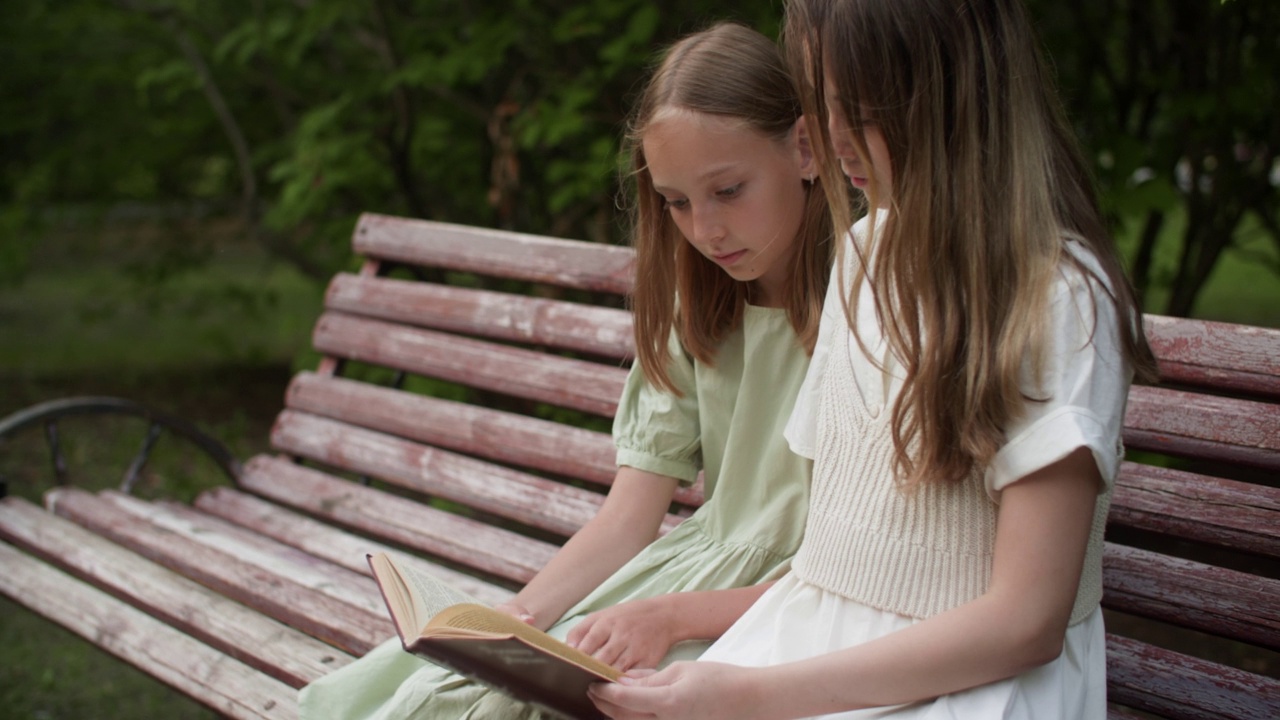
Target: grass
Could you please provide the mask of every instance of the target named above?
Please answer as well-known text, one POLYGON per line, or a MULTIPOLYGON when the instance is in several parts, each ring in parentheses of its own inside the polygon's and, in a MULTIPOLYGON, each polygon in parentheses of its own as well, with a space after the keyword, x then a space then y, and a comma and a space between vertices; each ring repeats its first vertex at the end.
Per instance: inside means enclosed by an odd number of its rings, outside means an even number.
POLYGON ((320 287, 287 267, 269 262, 246 249, 214 258, 207 267, 177 270, 158 280, 132 277, 118 266, 97 263, 33 273, 20 287, 0 289, 0 318, 8 341, 0 345, 0 373, 22 376, 133 376, 143 381, 146 374, 164 369, 289 364, 299 349, 307 345, 307 333, 320 303, 320 287))
MULTIPOLYGON (((239 241, 235 227, 208 223, 199 226, 75 228, 49 236, 32 259, 34 268, 23 284, 0 288, 0 417, 39 401, 71 395, 102 394, 130 397, 193 420, 243 458, 265 450, 270 424, 283 403, 283 390, 295 366, 313 366, 307 351, 309 331, 320 308, 322 288, 239 241), (166 232, 196 239, 192 255, 152 260, 166 232)), ((15 718, 212 718, 216 715, 22 607, 0 597, 0 716, 15 718)), ((1226 255, 1196 307, 1199 317, 1280 327, 1280 282, 1274 274, 1234 254, 1226 255)), ((114 485, 141 441, 143 429, 138 423, 66 422, 62 430, 76 485, 95 487, 114 485), (86 468, 109 468, 109 473, 88 475, 86 468)), ((162 440, 140 492, 185 497, 224 480, 213 466, 179 444, 162 440)), ((0 447, 0 469, 13 493, 36 499, 51 480, 47 451, 38 431, 0 447)), ((1148 306, 1160 308, 1158 294, 1148 306)))

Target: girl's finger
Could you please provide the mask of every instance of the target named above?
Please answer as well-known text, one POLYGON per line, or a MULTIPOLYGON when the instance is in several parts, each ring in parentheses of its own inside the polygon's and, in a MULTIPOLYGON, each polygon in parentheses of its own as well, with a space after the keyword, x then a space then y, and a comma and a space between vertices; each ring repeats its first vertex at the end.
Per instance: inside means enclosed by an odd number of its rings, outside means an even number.
POLYGON ((615 653, 613 657, 608 663, 609 664, 625 673, 639 664, 628 646, 623 646, 615 653))
POLYGON ((579 648, 579 644, 584 636, 585 637, 594 625, 593 617, 589 616, 571 628, 566 637, 566 641, 571 647, 579 648))
POLYGON ((592 653, 592 656, 604 663, 624 670, 627 668, 621 668, 618 664, 625 648, 614 642, 607 642, 592 653))
POLYGON ((609 638, 609 634, 600 630, 597 626, 593 626, 586 632, 579 636, 574 646, 581 651, 594 656, 606 643, 609 638))
POLYGON ((619 707, 605 699, 596 691, 595 686, 588 689, 588 697, 596 707, 601 712, 614 720, 622 720, 619 713, 620 709, 619 707))
POLYGON ((602 694, 610 694, 618 687, 604 683, 592 686, 588 692, 588 696, 600 711, 613 720, 652 720, 657 716, 650 713, 632 711, 623 706, 605 699, 602 694))

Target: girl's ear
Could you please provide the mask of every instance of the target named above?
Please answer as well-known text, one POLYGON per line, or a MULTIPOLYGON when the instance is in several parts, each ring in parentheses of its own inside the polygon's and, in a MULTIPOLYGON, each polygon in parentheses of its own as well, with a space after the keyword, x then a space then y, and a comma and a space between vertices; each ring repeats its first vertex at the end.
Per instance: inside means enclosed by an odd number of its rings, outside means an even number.
POLYGON ((808 116, 802 115, 796 121, 792 130, 794 136, 799 164, 798 168, 802 179, 812 181, 817 173, 817 167, 808 126, 808 116))

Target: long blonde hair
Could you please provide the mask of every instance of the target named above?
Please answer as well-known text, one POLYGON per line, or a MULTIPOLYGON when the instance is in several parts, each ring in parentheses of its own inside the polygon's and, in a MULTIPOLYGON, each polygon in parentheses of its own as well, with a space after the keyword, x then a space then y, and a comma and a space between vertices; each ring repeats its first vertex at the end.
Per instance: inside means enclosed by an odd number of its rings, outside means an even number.
MULTIPOLYGON (((648 381, 678 394, 667 373, 670 334, 674 326, 685 350, 702 362, 714 364, 716 349, 727 333, 740 325, 750 286, 733 279, 686 241, 667 212, 663 196, 654 189, 641 142, 647 127, 659 112, 674 108, 738 119, 743 125, 780 143, 786 140, 801 115, 801 100, 776 44, 759 33, 736 23, 723 23, 683 38, 670 47, 649 80, 630 119, 626 136, 635 191, 632 213, 632 236, 636 254, 636 279, 631 301, 635 322, 637 358, 648 381)), ((824 193, 811 187, 806 192, 806 206, 783 304, 790 322, 805 348, 812 351, 831 262, 831 226, 824 193)))
MULTIPOLYGON (((824 81, 834 89, 860 159, 871 164, 862 130, 873 123, 881 132, 892 159, 892 184, 887 197, 871 197, 872 227, 880 204, 889 208, 877 240, 862 256, 846 305, 853 318, 861 283, 870 283, 877 316, 907 378, 891 414, 896 460, 904 484, 961 479, 989 463, 1004 441, 1004 429, 1028 401, 1018 381, 1026 358, 1038 378, 1043 372, 1049 291, 1064 262, 1074 265, 1116 304, 1122 352, 1140 380, 1154 378, 1154 361, 1141 330, 1138 306, 1100 212, 1089 172, 1063 113, 1021 0, 788 0, 784 34, 791 62, 807 83, 803 98, 812 117, 825 117, 824 81), (1103 271, 1098 278, 1063 249, 1063 236, 1074 236, 1097 258, 1103 271)), ((836 163, 832 162, 827 128, 817 148, 837 226, 846 228, 856 213, 836 163)))

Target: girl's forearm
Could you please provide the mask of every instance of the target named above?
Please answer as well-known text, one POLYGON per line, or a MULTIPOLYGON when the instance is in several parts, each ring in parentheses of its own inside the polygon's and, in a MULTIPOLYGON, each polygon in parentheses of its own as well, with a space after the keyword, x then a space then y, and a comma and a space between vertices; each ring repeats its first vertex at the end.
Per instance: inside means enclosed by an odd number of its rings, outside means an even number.
POLYGON ((656 538, 677 484, 677 479, 624 467, 619 470, 613 486, 600 511, 567 542, 511 602, 534 615, 533 625, 544 630, 561 617, 563 613, 597 587, 656 538))
POLYGON ((583 530, 573 537, 561 549, 517 595, 511 602, 534 616, 532 624, 544 631, 553 624, 571 607, 597 587, 645 546, 646 542, 619 542, 615 538, 595 539, 606 533, 591 533, 585 525, 583 530))
POLYGON ((674 615, 679 621, 678 640, 713 640, 719 637, 743 615, 746 611, 775 581, 731 589, 677 593, 663 597, 676 604, 674 615))
POLYGON ((768 708, 762 717, 781 718, 809 717, 859 708, 901 704, 932 698, 1008 678, 1045 662, 1043 639, 1027 623, 1012 615, 1003 604, 985 598, 865 644, 807 660, 752 671, 751 683, 768 708))

